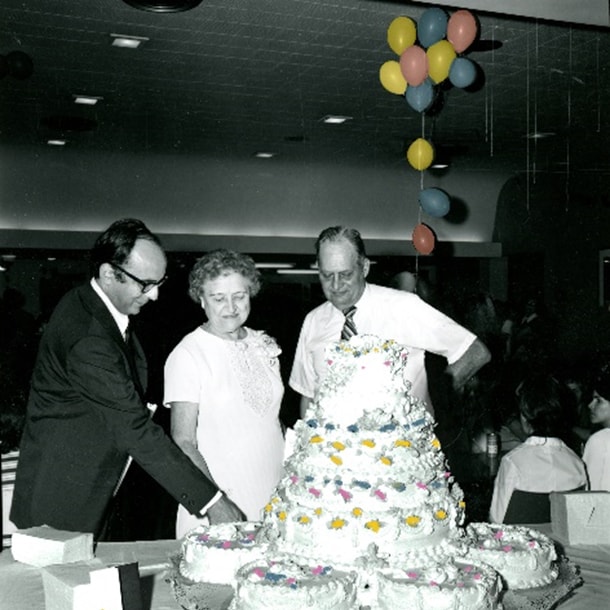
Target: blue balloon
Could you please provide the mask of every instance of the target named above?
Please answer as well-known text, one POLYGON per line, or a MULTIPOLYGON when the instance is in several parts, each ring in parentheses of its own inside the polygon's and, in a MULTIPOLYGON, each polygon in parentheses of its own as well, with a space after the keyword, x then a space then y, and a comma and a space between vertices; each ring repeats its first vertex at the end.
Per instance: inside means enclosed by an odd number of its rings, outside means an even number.
POLYGON ((469 59, 462 57, 457 57, 451 64, 449 72, 449 80, 455 87, 464 88, 472 85, 476 77, 476 68, 474 63, 469 59))
POLYGON ((415 110, 422 113, 425 110, 432 104, 434 97, 434 87, 430 78, 427 78, 423 83, 417 86, 407 86, 405 97, 408 104, 415 110))
POLYGON ((417 24, 417 36, 422 47, 427 48, 446 37, 448 18, 447 13, 443 10, 439 8, 430 8, 423 12, 417 24))
POLYGON ((419 197, 419 201, 422 208, 428 215, 436 217, 443 217, 449 212, 450 202, 448 195, 443 191, 437 188, 428 188, 421 191, 419 197))

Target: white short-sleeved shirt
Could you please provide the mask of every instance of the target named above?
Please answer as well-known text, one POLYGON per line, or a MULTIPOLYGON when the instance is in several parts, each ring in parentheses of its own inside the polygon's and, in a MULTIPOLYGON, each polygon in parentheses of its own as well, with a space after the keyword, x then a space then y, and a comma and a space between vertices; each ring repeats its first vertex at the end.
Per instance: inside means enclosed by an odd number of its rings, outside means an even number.
MULTIPOLYGON (((408 347, 407 375, 412 383, 412 394, 427 402, 431 411, 424 360, 425 351, 444 356, 451 365, 464 354, 476 338, 474 334, 458 324, 446 315, 429 305, 415 294, 367 283, 364 292, 356 306, 354 321, 359 334, 372 334, 384 339, 392 339, 408 347)), ((326 346, 339 340, 344 321, 343 313, 328 301, 308 313, 302 326, 289 383, 294 390, 306 397, 313 398, 326 373, 324 354, 326 346)))
MULTIPOLYGON (((264 508, 281 476, 284 444, 279 415, 284 388, 281 380, 278 357, 280 351, 275 341, 262 332, 248 329, 246 339, 238 341, 225 340, 209 333, 200 327, 183 338, 170 354, 165 365, 164 405, 180 401, 198 404, 197 439, 198 449, 204 458, 217 485, 245 514, 249 520, 260 520, 264 508)), ((179 507, 177 534, 187 531, 198 524, 197 519, 179 507)))
POLYGON ((520 445, 508 453, 502 458, 495 481, 490 513, 490 522, 502 523, 512 494, 515 489, 533 492, 570 491, 586 485, 587 481, 585 466, 580 457, 558 438, 531 436, 520 445))
POLYGON ((583 454, 583 459, 586 464, 591 490, 601 490, 610 491, 610 429, 604 428, 594 433, 588 440, 585 446, 583 454))

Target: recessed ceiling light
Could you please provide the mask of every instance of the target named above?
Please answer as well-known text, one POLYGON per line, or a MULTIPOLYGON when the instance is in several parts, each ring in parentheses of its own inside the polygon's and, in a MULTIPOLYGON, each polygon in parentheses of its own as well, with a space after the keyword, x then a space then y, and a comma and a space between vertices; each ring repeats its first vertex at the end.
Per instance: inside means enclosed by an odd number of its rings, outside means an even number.
POLYGON ((534 132, 524 136, 528 139, 543 139, 556 136, 556 132, 534 132))
POLYGON ((64 139, 49 139, 47 142, 48 145, 57 146, 63 146, 68 142, 64 139))
POLYGON ((1 265, 0 266, 0 272, 5 272, 7 269, 1 265))
POLYGON ((284 263, 262 262, 260 263, 255 263, 255 267, 262 269, 289 269, 294 267, 296 265, 293 263, 284 263))
POLYGON ((273 158, 276 154, 272 152, 266 152, 263 151, 255 153, 255 157, 264 159, 273 158))
POLYGON ((444 162, 440 162, 438 163, 434 163, 429 167, 432 169, 445 169, 449 167, 449 164, 444 162))
POLYGON ((87 105, 93 105, 97 104, 97 102, 102 100, 103 98, 99 96, 95 96, 81 95, 74 94, 74 103, 78 104, 87 105))
POLYGON ((321 119, 323 123, 332 124, 341 124, 353 119, 349 116, 335 115, 327 115, 321 119))
POLYGON ((123 35, 112 33, 110 35, 112 39, 112 46, 135 49, 139 47, 143 42, 149 41, 149 38, 137 36, 123 35))

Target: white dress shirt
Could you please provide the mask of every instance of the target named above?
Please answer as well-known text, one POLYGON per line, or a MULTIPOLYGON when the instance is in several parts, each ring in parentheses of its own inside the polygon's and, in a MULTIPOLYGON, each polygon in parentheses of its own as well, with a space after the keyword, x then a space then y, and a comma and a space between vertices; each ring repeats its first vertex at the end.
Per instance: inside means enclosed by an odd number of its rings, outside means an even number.
POLYGON ((599 490, 610 491, 610 429, 604 428, 594 433, 588 440, 585 446, 583 454, 583 459, 587 468, 591 490, 599 490))
POLYGON ((587 481, 585 466, 582 460, 560 438, 531 436, 502 458, 494 484, 494 488, 490 511, 490 522, 502 523, 512 494, 515 489, 533 492, 569 491, 586 485, 587 481))

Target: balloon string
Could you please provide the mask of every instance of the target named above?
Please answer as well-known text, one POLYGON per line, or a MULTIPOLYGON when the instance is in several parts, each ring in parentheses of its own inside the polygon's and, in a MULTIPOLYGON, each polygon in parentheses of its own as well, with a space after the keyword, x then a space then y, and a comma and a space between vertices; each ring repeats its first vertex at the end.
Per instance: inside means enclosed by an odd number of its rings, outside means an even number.
POLYGON ((494 157, 494 94, 495 60, 495 20, 492 29, 492 54, 491 58, 492 68, 492 76, 490 86, 490 153, 490 157, 494 157))
POLYGON ((568 211, 570 197, 569 192, 570 170, 570 141, 571 119, 571 101, 572 79, 572 29, 570 26, 569 31, 569 54, 568 71, 567 106, 567 126, 566 149, 566 169, 565 192, 565 210, 568 211))
MULTIPOLYGON (((538 22, 536 19, 535 34, 535 68, 534 72, 535 76, 534 85, 534 134, 538 134, 538 122, 537 87, 536 83, 537 83, 539 43, 539 35, 538 22)), ((532 175, 532 180, 533 184, 536 184, 537 173, 536 171, 538 138, 534 138, 533 144, 532 175)))

